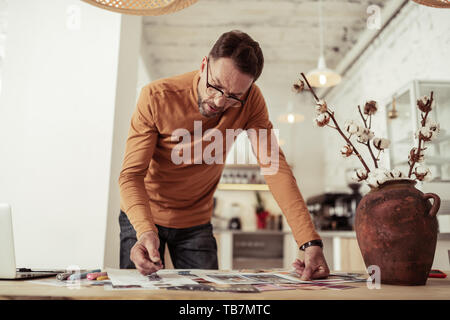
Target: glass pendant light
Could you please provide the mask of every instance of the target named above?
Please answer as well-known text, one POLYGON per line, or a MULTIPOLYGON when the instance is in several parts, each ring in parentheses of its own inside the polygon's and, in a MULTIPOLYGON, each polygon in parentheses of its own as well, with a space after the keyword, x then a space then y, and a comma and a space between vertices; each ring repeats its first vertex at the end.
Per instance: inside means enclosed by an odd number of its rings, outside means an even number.
POLYGON ((301 122, 304 120, 304 116, 300 114, 294 112, 293 103, 294 102, 290 101, 288 103, 286 112, 282 114, 278 117, 278 121, 282 123, 294 124, 295 123, 301 122))
POLYGON ((320 54, 317 68, 309 72, 306 76, 311 86, 316 87, 331 87, 337 85, 341 80, 341 76, 333 70, 327 68, 324 55, 324 43, 322 9, 322 1, 319 1, 319 16, 320 38, 320 54))

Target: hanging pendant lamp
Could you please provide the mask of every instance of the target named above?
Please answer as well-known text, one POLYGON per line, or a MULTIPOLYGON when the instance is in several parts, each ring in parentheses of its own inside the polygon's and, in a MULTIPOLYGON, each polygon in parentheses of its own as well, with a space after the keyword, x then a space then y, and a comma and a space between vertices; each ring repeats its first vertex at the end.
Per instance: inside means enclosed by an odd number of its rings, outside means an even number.
POLYGON ((199 0, 81 0, 92 5, 111 11, 127 14, 145 16, 155 16, 172 13, 188 7, 199 0))
POLYGON ((300 114, 294 112, 293 103, 294 102, 290 101, 288 103, 286 112, 282 114, 278 117, 278 121, 282 123, 294 124, 295 123, 301 122, 304 120, 304 116, 300 114))
POLYGON ((450 0, 412 0, 415 2, 422 5, 438 8, 450 8, 450 0))
POLYGON ((317 68, 309 72, 306 76, 311 86, 316 87, 331 87, 337 85, 341 80, 341 76, 333 70, 327 68, 324 55, 324 45, 322 9, 322 3, 320 0, 319 5, 319 16, 320 38, 320 54, 317 68))

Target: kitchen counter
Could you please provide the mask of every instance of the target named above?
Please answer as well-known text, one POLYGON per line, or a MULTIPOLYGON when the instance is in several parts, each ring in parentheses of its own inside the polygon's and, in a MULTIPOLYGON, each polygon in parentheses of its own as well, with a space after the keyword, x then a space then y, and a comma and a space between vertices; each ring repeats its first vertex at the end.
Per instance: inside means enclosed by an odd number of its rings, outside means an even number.
MULTIPOLYGON (((356 232, 354 231, 320 231, 318 232, 321 237, 333 237, 352 238, 356 238, 356 232)), ((450 233, 438 233, 438 235, 437 239, 440 240, 450 240, 450 233)))
MULTIPOLYGON (((329 267, 335 270, 361 270, 366 268, 357 241, 355 231, 347 231, 325 230, 318 232, 322 239, 324 244, 324 254, 329 267)), ((296 258, 302 258, 302 254, 298 249, 298 245, 290 231, 270 230, 242 230, 214 229, 214 233, 219 244, 219 264, 222 269, 232 269, 233 253, 233 244, 235 236, 246 235, 252 235, 263 238, 265 236, 272 237, 276 235, 284 236, 283 267, 288 268, 296 258)), ((450 266, 449 262, 450 254, 450 233, 439 233, 435 256, 433 264, 433 269, 448 269, 450 266)))
MULTIPOLYGON (((263 230, 265 229, 257 230, 241 230, 219 229, 214 229, 215 234, 225 233, 240 234, 291 234, 291 231, 269 230, 263 230)), ((352 238, 356 238, 356 231, 348 231, 342 230, 344 231, 334 230, 325 230, 323 231, 317 231, 321 237, 333 237, 352 238)), ((438 233, 438 240, 450 240, 450 233, 438 233)))

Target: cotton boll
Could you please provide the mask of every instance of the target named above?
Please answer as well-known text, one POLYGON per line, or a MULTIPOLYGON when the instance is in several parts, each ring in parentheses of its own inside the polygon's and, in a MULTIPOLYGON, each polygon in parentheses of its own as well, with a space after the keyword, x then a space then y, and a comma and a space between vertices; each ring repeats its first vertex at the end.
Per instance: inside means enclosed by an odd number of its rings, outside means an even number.
POLYGON ((432 106, 430 103, 429 105, 430 97, 426 96, 423 96, 417 100, 417 105, 420 110, 425 113, 431 111, 432 107, 432 106))
POLYGON ((367 170, 365 169, 358 169, 356 172, 358 176, 362 179, 366 179, 368 176, 367 170))
POLYGON ((377 137, 373 139, 373 144, 375 148, 379 150, 383 150, 388 148, 390 144, 390 140, 383 138, 379 138, 377 137))
POLYGON ((376 177, 372 176, 369 176, 366 180, 366 181, 369 186, 373 188, 377 188, 379 185, 377 180, 376 177))
POLYGON ((326 126, 329 123, 330 119, 330 115, 327 113, 320 113, 315 119, 315 121, 314 121, 317 126, 322 127, 326 126))
POLYGON ((413 148, 412 148, 409 154, 408 159, 409 160, 408 162, 411 166, 411 164, 414 160, 414 162, 422 163, 424 160, 424 151, 422 148, 419 154, 417 154, 417 148, 415 147, 413 148))
POLYGON ((362 143, 366 143, 374 137, 374 133, 369 129, 367 128, 359 127, 359 129, 357 133, 358 139, 358 141, 362 143))
POLYGON ((417 136, 424 141, 426 141, 427 142, 432 140, 434 136, 435 131, 432 131, 429 127, 425 126, 420 128, 419 128, 417 136))
POLYGON ((427 119, 425 126, 426 127, 431 131, 434 132, 433 136, 437 136, 440 132, 440 124, 433 120, 429 119, 427 119))
POLYGON ((299 81, 293 84, 292 89, 293 92, 298 93, 302 92, 304 89, 304 82, 301 80, 299 80, 299 81))
POLYGON ((317 104, 316 109, 317 112, 319 113, 323 113, 327 112, 328 108, 327 110, 327 104, 324 100, 320 100, 315 104, 317 104))
POLYGON ((364 108, 364 114, 368 115, 372 115, 376 113, 378 109, 378 105, 376 101, 371 100, 371 101, 366 102, 364 108))
POLYGON ((389 177, 392 179, 403 179, 404 177, 403 173, 399 170, 395 168, 391 170, 388 173, 389 177))
POLYGON ((432 176, 431 172, 429 168, 422 165, 415 167, 414 173, 416 177, 419 181, 430 181, 432 177, 432 176))
POLYGON ((389 178, 387 174, 387 169, 383 168, 377 168, 369 172, 367 180, 366 180, 369 185, 374 188, 379 186, 386 182, 389 178))
POLYGON ((356 182, 359 182, 363 180, 366 180, 368 176, 367 171, 364 169, 358 169, 354 171, 352 176, 352 180, 356 182))
POLYGON ((429 173, 424 176, 423 181, 428 182, 432 180, 432 175, 431 170, 429 173))
POLYGON ((349 145, 344 145, 346 146, 342 147, 340 151, 342 156, 346 158, 347 157, 351 156, 353 152, 353 148, 349 145))
POLYGON ((356 134, 359 130, 359 126, 355 121, 351 120, 345 122, 344 127, 347 132, 351 134, 356 134))
POLYGON ((355 171, 354 171, 351 177, 352 181, 356 182, 360 182, 361 180, 358 176, 357 172, 355 171))
POLYGON ((389 177, 387 175, 383 174, 381 175, 377 175, 376 178, 378 182, 379 186, 380 185, 384 183, 389 180, 389 177))

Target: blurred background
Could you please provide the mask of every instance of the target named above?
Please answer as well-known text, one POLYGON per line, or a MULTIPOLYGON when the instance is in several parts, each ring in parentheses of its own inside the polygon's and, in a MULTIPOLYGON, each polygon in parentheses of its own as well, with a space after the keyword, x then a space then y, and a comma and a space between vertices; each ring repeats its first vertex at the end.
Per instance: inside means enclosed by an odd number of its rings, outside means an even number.
MULTIPOLYGON (((200 0, 181 10, 157 16, 140 16, 111 11, 78 0, 0 0, 0 201, 12 205, 17 266, 40 268, 64 268, 71 264, 87 268, 102 266, 119 267, 119 199, 118 178, 122 163, 131 115, 141 88, 153 80, 199 69, 202 60, 222 33, 237 29, 247 33, 261 45, 265 58, 264 70, 257 82, 265 98, 273 125, 279 130, 279 141, 310 210, 312 218, 325 243, 325 253, 330 267, 335 270, 363 270, 364 266, 356 241, 353 225, 356 204, 370 188, 352 183, 349 177, 353 170, 362 166, 355 159, 345 159, 339 154, 344 142, 334 129, 314 126, 315 104, 310 92, 294 93, 292 87, 303 71, 311 79, 317 74, 317 94, 328 102, 341 125, 347 120, 359 120, 357 108, 368 100, 377 100, 380 109, 373 119, 373 127, 377 135, 391 139, 391 147, 381 157, 385 168, 404 168, 418 123, 416 100, 433 90, 437 101, 433 116, 441 125, 441 136, 427 151, 426 161, 433 174, 433 181, 417 184, 421 190, 439 194, 443 201, 439 215, 440 233, 434 267, 449 269, 450 231, 450 62, 450 10, 431 7, 407 0, 230 0, 200 0)), ((213 223, 219 246, 220 268, 288 267, 299 252, 280 209, 268 190, 249 152, 247 138, 242 133, 230 155, 246 155, 238 165, 230 158, 215 196, 213 223)))

